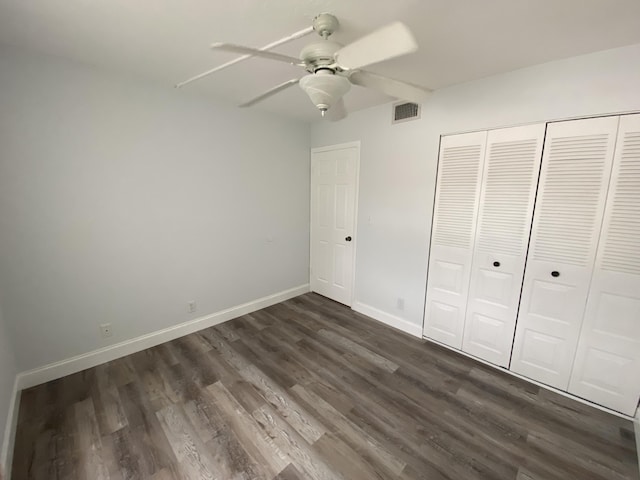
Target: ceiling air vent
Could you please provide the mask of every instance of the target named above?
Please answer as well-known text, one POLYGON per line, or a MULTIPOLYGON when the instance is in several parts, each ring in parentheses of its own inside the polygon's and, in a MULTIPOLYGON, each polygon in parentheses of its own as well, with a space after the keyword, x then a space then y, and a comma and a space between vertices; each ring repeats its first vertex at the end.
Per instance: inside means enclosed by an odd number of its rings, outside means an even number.
POLYGON ((405 102, 393 104, 393 109, 392 111, 393 117, 392 124, 399 123, 414 120, 420 118, 420 105, 415 103, 405 102))

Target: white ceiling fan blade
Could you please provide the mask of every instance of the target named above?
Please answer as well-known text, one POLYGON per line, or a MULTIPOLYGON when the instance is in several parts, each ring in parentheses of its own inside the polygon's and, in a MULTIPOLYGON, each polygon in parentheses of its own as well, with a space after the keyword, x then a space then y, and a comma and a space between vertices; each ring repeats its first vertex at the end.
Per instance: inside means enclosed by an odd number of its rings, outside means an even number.
POLYGON ((276 86, 260 95, 238 106, 241 107, 249 107, 289 87, 298 83, 300 79, 291 79, 281 84, 276 86))
POLYGON ((269 59, 283 62, 295 65, 303 65, 303 63, 297 58, 273 52, 232 44, 219 42, 221 43, 215 43, 211 45, 211 49, 217 49, 230 52, 250 55, 269 59))
POLYGON ((340 98, 337 102, 328 109, 326 113, 324 118, 328 119, 330 121, 338 121, 345 118, 347 115, 346 107, 345 107, 343 98, 340 98))
POLYGON ((430 94, 431 90, 404 82, 379 75, 363 71, 356 71, 349 76, 349 80, 356 85, 377 90, 387 95, 400 99, 422 104, 430 94))
POLYGON ((394 22, 367 35, 344 47, 336 52, 334 57, 337 65, 346 70, 353 70, 396 57, 417 51, 418 45, 413 35, 407 26, 400 22, 394 22))
MULTIPOLYGON (((175 87, 179 88, 229 67, 252 57, 252 55, 244 55, 211 69, 176 84, 175 87)), ((313 27, 308 27, 298 31, 288 36, 265 45, 258 49, 262 51, 270 49, 284 44, 303 37, 313 32, 313 27)))

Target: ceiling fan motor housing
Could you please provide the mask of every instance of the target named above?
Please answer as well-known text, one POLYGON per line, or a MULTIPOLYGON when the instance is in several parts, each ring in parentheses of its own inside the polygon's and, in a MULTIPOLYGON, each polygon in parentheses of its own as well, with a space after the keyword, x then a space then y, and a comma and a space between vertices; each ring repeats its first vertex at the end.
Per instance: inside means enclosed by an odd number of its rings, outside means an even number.
MULTIPOLYGON (((338 50, 342 48, 341 44, 327 40, 306 45, 302 50, 300 54, 300 59, 305 63, 307 71, 313 73, 322 68, 333 67, 335 64, 334 55, 338 50)), ((335 72, 335 67, 330 69, 335 72)))

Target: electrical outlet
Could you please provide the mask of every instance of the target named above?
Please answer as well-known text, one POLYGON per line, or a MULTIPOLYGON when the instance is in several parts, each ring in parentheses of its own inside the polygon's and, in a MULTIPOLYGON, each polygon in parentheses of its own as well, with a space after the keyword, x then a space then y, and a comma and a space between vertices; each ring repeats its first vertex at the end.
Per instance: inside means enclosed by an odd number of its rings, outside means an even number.
POLYGON ((112 324, 110 323, 99 324, 100 331, 103 338, 108 338, 112 336, 113 334, 112 324))
POLYGON ((400 310, 404 310, 405 302, 404 298, 398 297, 397 302, 397 308, 400 310))
POLYGON ((196 302, 194 301, 190 301, 187 305, 187 309, 188 313, 192 313, 196 312, 197 308, 196 302))

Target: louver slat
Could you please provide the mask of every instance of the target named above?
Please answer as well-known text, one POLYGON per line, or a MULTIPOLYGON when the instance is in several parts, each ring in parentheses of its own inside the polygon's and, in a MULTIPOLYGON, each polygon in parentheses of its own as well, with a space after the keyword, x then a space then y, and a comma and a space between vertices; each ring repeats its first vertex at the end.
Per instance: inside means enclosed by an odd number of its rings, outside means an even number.
POLYGON ((534 138, 520 141, 504 142, 489 144, 486 165, 487 170, 483 192, 482 215, 478 239, 478 250, 490 253, 502 253, 515 256, 523 254, 527 244, 531 218, 528 207, 530 200, 530 186, 538 174, 535 157, 539 152, 538 148, 540 140, 534 138))
POLYGON ((593 238, 600 228, 598 210, 602 200, 602 180, 605 168, 608 168, 607 158, 608 134, 595 134, 578 136, 550 138, 547 144, 549 154, 545 160, 547 172, 536 206, 536 214, 539 220, 533 241, 533 259, 543 261, 565 263, 578 266, 586 266, 591 260, 593 238))
POLYGON ((482 145, 461 146, 443 148, 439 166, 440 171, 438 189, 438 204, 434 227, 433 243, 437 245, 464 248, 471 248, 476 213, 477 193, 477 186, 479 182, 480 163, 482 159, 482 145))
POLYGON ((602 241, 604 245, 601 267, 606 270, 636 274, 640 274, 640 132, 625 132, 622 142, 622 150, 619 161, 618 170, 610 188, 610 217, 608 226, 605 230, 602 241))

